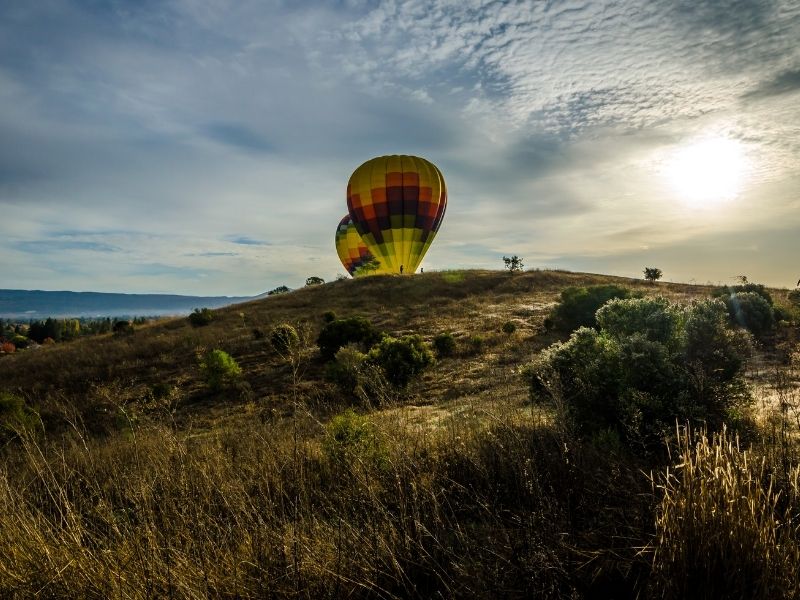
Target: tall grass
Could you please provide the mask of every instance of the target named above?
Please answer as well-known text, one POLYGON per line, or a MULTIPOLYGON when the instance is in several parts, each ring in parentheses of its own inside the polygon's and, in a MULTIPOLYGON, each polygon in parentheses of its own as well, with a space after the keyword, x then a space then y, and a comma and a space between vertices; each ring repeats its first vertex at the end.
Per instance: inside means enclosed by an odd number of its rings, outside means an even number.
POLYGON ((285 423, 267 426, 256 423, 231 431, 192 437, 164 428, 135 430, 131 436, 100 442, 76 437, 43 442, 27 436, 15 453, 5 457, 0 472, 0 597, 130 598, 283 597, 567 597, 596 585, 635 587, 625 581, 632 569, 646 566, 626 541, 647 512, 647 503, 632 507, 630 493, 633 480, 646 492, 646 481, 631 471, 602 471, 596 458, 573 448, 551 426, 510 405, 488 412, 481 408, 473 418, 452 419, 438 429, 412 431, 399 416, 374 422, 375 439, 340 452, 330 448, 336 442, 310 414, 301 412, 285 423))
POLYGON ((710 598, 775 599, 800 597, 798 570, 800 563, 800 468, 794 465, 785 479, 775 477, 775 465, 759 454, 742 449, 737 438, 724 430, 710 437, 702 433, 695 436, 679 431, 679 462, 674 469, 668 469, 658 485, 664 493, 656 517, 657 533, 654 546, 654 585, 665 598, 710 598))

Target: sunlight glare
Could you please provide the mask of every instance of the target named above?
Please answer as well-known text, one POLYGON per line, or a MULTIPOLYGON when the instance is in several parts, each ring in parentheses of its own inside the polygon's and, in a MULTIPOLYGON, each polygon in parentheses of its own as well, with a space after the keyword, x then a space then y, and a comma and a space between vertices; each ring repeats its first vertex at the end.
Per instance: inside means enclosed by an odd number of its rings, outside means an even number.
POLYGON ((677 150, 672 159, 667 163, 665 174, 672 187, 686 205, 693 208, 711 208, 733 199, 739 194, 746 174, 747 162, 742 144, 737 140, 721 137, 702 140, 677 150))

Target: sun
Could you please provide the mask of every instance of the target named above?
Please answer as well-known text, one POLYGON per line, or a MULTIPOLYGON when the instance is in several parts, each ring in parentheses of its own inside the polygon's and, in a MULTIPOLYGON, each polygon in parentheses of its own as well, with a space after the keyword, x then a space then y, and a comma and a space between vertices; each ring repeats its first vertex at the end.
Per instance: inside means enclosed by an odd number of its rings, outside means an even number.
POLYGON ((691 208, 713 208, 736 198, 740 192, 745 178, 748 165, 743 146, 739 141, 723 137, 717 137, 698 141, 677 150, 665 166, 665 176, 681 201, 691 208))

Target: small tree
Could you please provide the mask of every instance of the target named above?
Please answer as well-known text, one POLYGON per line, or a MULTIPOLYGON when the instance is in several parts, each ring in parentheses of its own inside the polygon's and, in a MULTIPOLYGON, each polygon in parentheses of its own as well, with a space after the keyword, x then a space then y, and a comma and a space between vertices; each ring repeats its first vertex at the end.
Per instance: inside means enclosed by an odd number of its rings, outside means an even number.
POLYGON ((517 272, 521 272, 524 266, 523 263, 523 259, 516 255, 512 255, 514 256, 508 257, 504 256, 503 259, 505 267, 508 270, 512 273, 517 272))
POLYGON ((267 295, 271 296, 272 295, 277 295, 290 292, 292 290, 285 285, 281 285, 267 292, 267 295))
POLYGON ((306 279, 306 286, 310 286, 321 285, 325 283, 324 279, 320 277, 315 276, 311 276, 306 279))
POLYGON ((366 275, 371 274, 375 272, 380 269, 380 263, 378 259, 373 257, 373 258, 363 264, 356 269, 356 274, 361 275, 366 275))
POLYGON ((652 283, 662 278, 662 270, 658 268, 654 267, 646 267, 644 270, 644 278, 648 281, 652 283))

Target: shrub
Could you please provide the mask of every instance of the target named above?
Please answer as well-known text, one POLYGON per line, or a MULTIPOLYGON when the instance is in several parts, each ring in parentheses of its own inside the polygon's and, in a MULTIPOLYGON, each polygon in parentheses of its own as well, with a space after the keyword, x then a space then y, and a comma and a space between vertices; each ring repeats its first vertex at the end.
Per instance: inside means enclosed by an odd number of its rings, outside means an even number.
POLYGON ((612 299, 596 311, 596 320, 600 329, 618 339, 636 334, 644 335, 647 339, 665 344, 678 339, 678 332, 683 314, 683 309, 678 305, 671 304, 666 298, 659 297, 655 298, 629 299, 612 299))
POLYGON ((22 335, 17 334, 12 337, 10 341, 14 344, 17 349, 22 349, 27 348, 30 342, 29 338, 22 335))
POLYGON ((447 332, 442 332, 435 336, 432 343, 437 356, 441 358, 451 356, 455 353, 456 345, 455 339, 451 333, 447 332))
POLYGON ((206 354, 201 361, 200 366, 202 373, 207 384, 212 391, 217 391, 228 385, 232 384, 240 378, 241 374, 241 369, 235 360, 227 353, 219 349, 215 349, 206 354))
POLYGON ((359 344, 365 350, 380 340, 382 333, 375 329, 371 322, 363 317, 352 317, 344 319, 337 319, 326 324, 322 329, 318 337, 317 342, 322 358, 326 360, 332 360, 339 349, 349 344, 359 344))
POLYGON ((585 287, 569 287, 562 291, 559 304, 553 310, 550 317, 553 326, 563 331, 572 331, 580 327, 597 327, 597 322, 595 316, 596 311, 608 301, 617 298, 629 298, 631 295, 629 290, 615 285, 597 285, 585 287))
POLYGON ((158 382, 150 385, 150 392, 153 399, 158 400, 162 400, 168 398, 172 394, 174 389, 172 385, 164 382, 158 382))
POLYGON ((310 286, 321 285, 325 283, 324 279, 321 278, 317 276, 311 276, 306 279, 306 286, 310 286))
POLYGON ((323 442, 323 451, 330 461, 339 467, 352 466, 354 462, 381 467, 385 462, 387 453, 382 444, 375 427, 366 417, 356 414, 352 409, 348 410, 332 418, 325 428, 325 436, 323 442))
POLYGON ((253 336, 254 340, 263 340, 266 336, 265 332, 260 328, 256 327, 252 328, 251 332, 253 336))
POLYGON ((729 315, 732 321, 750 331, 757 337, 761 338, 773 330, 775 323, 773 308, 762 295, 755 292, 738 292, 730 295, 726 300, 729 315))
POLYGON ((543 352, 527 371, 533 400, 554 400, 562 402, 564 411, 579 432, 591 437, 605 430, 612 430, 630 444, 640 444, 650 448, 658 446, 662 437, 674 428, 675 420, 706 421, 712 426, 719 426, 739 404, 744 397, 740 372, 747 349, 746 339, 726 326, 725 308, 720 301, 711 300, 684 307, 660 298, 613 300, 596 313, 600 331, 584 327, 575 331, 567 342, 555 344, 543 352))
POLYGON ((773 299, 763 284, 747 283, 737 285, 719 287, 712 291, 712 297, 725 299, 731 296, 731 295, 746 292, 752 292, 761 296, 771 307, 773 304, 773 299))
POLYGON ((271 296, 272 295, 278 295, 290 292, 292 290, 285 285, 281 285, 267 292, 267 295, 271 296))
POLYGON ((123 335, 132 334, 134 330, 133 325, 130 321, 126 320, 119 320, 114 322, 112 330, 115 335, 123 335))
POLYGON ((381 368, 388 382, 399 388, 406 386, 412 378, 429 366, 433 364, 434 360, 433 354, 428 346, 419 335, 409 335, 399 339, 386 336, 369 352, 369 359, 381 368))
POLYGON ((331 310, 324 312, 322 316, 322 319, 324 323, 330 323, 336 320, 337 317, 335 312, 331 310))
POLYGON ((508 335, 509 335, 513 334, 516 330, 517 326, 515 325, 517 324, 512 321, 506 321, 502 326, 502 331, 508 335))
POLYGON ((792 290, 788 293, 788 299, 792 304, 796 306, 800 306, 800 288, 792 290))
POLYGON ((273 328, 270 337, 270 342, 277 353, 283 356, 288 356, 298 347, 300 339, 296 329, 292 325, 284 323, 273 328))
POLYGON ((32 409, 28 407, 23 399, 17 395, 6 392, 0 392, 0 441, 6 441, 15 437, 24 431, 32 431, 39 422, 38 414, 32 409))
POLYGON ((364 353, 360 352, 355 345, 349 345, 343 347, 338 350, 335 356, 335 360, 326 365, 325 378, 336 385, 344 394, 353 394, 360 383, 362 367, 367 357, 364 353))
POLYGON ((196 309, 188 316, 189 323, 194 327, 208 326, 213 321, 215 317, 212 311, 208 308, 196 309))

